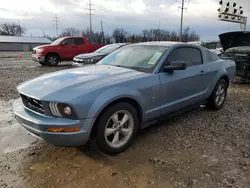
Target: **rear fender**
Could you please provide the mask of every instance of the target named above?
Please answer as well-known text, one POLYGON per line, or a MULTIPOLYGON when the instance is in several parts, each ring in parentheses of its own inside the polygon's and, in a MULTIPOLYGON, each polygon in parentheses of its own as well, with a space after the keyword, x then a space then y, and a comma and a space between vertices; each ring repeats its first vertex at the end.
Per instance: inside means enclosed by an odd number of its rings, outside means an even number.
POLYGON ((219 69, 219 70, 216 75, 217 76, 214 76, 211 82, 210 88, 209 91, 210 91, 209 96, 211 95, 217 83, 223 76, 227 76, 228 77, 227 71, 226 68, 222 67, 224 68, 219 69))

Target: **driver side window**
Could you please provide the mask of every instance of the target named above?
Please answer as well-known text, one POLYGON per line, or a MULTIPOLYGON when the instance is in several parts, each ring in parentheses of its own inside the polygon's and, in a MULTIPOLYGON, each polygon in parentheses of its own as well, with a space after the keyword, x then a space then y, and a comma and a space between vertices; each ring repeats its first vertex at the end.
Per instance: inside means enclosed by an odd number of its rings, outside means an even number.
POLYGON ((175 49, 169 54, 168 59, 168 63, 172 64, 177 63, 186 63, 187 67, 198 65, 202 64, 203 62, 201 52, 200 50, 196 48, 186 47, 183 47, 175 49))
POLYGON ((69 39, 65 39, 63 43, 66 47, 67 46, 75 45, 75 41, 74 38, 67 38, 69 39))

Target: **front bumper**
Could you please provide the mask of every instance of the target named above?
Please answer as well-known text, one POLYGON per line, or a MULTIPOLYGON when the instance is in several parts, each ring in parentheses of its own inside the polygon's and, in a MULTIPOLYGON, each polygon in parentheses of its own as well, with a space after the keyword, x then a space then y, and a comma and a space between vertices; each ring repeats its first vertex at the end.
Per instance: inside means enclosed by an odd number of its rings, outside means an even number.
POLYGON ((84 145, 89 139, 90 133, 95 120, 94 118, 89 119, 75 120, 60 118, 44 116, 37 113, 29 110, 25 108, 20 98, 13 102, 13 108, 14 114, 19 123, 34 136, 38 137, 42 139, 51 144, 58 146, 77 146, 84 145), (80 125, 81 131, 69 133, 61 132, 56 133, 52 132, 48 132, 48 128, 66 128, 75 127, 80 125))
POLYGON ((36 62, 44 63, 45 61, 45 56, 39 56, 36 54, 32 54, 32 60, 36 62))

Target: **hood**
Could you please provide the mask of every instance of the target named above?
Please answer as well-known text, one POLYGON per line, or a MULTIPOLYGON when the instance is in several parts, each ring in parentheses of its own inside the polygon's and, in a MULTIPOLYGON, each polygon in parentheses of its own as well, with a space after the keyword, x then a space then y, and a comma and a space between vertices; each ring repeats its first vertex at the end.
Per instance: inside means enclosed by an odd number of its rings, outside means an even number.
POLYGON ((242 46, 250 46, 250 32, 227 32, 229 33, 224 33, 220 35, 219 34, 220 41, 224 51, 228 50, 226 49, 242 46))
POLYGON ((42 47, 51 47, 55 45, 47 44, 49 45, 45 45, 37 46, 34 48, 33 49, 35 50, 42 47))
POLYGON ((243 54, 241 53, 250 54, 250 46, 239 46, 241 47, 236 47, 227 49, 226 52, 227 53, 238 53, 243 54))
POLYGON ((130 69, 112 66, 106 65, 91 65, 80 68, 74 68, 70 69, 47 74, 21 84, 17 87, 18 91, 22 94, 39 100, 60 102, 62 100, 70 100, 81 95, 85 92, 89 92, 92 90, 100 88, 111 85, 115 83, 121 82, 141 76, 146 75, 146 73, 140 72, 130 69))
POLYGON ((76 56, 75 58, 86 59, 97 57, 103 57, 109 54, 107 53, 100 53, 92 52, 94 53, 81 54, 76 56))

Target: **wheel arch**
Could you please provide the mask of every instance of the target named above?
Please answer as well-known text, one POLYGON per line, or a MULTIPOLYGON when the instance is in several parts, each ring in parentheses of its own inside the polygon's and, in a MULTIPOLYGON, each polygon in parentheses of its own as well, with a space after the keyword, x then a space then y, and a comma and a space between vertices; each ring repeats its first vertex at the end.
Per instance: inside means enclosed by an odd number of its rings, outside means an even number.
POLYGON ((131 97, 129 97, 125 96, 127 97, 122 97, 114 100, 110 102, 103 107, 98 114, 97 113, 96 119, 93 125, 90 136, 92 137, 92 138, 96 136, 97 125, 100 117, 101 117, 101 116, 105 111, 106 110, 114 105, 118 103, 125 102, 129 103, 130 104, 134 107, 135 107, 135 108, 138 113, 138 114, 140 121, 140 127, 143 120, 143 110, 139 102, 133 98, 131 97))
POLYGON ((219 80, 217 82, 222 79, 224 79, 227 83, 228 86, 229 84, 229 79, 228 75, 224 75, 222 76, 221 76, 219 80))
POLYGON ((49 52, 45 55, 45 59, 50 55, 57 55, 59 58, 60 61, 61 59, 60 55, 56 52, 49 52))

